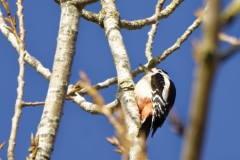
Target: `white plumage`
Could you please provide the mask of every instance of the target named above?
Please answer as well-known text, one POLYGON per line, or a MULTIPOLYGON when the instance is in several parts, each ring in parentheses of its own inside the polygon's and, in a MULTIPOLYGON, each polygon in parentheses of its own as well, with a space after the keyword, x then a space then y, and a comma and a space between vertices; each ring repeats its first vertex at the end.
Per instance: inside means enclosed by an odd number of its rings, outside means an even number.
POLYGON ((165 120, 174 103, 176 94, 176 90, 174 85, 166 72, 160 69, 155 68, 151 69, 151 70, 141 65, 142 68, 147 74, 141 79, 139 81, 136 85, 134 90, 135 96, 139 109, 141 115, 141 119, 142 125, 140 129, 139 134, 141 134, 141 132, 145 132, 146 136, 147 137, 151 129, 152 131, 153 129, 152 136, 153 136, 158 127, 161 127, 165 120))

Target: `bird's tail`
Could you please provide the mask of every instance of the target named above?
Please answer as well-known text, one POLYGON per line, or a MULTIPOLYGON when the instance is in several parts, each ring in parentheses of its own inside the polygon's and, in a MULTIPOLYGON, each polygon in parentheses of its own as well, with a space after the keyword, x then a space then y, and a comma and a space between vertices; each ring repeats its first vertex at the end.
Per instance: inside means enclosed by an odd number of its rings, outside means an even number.
POLYGON ((148 134, 149 136, 152 121, 152 116, 148 116, 150 117, 147 117, 145 121, 143 122, 138 134, 138 137, 142 137, 143 135, 147 140, 148 134))

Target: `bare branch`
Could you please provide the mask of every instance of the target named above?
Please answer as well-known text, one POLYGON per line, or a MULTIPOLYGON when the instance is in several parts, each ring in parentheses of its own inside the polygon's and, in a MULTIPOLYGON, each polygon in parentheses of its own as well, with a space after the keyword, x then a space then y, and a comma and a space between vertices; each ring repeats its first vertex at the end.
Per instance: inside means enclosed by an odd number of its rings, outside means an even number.
MULTIPOLYGON (((103 114, 101 109, 100 111, 97 105, 86 101, 84 97, 83 97, 77 93, 75 94, 78 96, 74 96, 72 99, 73 102, 77 104, 80 108, 87 112, 91 114, 103 114)), ((104 107, 108 108, 113 112, 119 108, 120 106, 120 105, 117 99, 112 102, 106 105, 104 105, 104 107)))
POLYGON ((83 9, 82 12, 82 13, 81 17, 88 21, 93 22, 99 24, 100 23, 99 18, 99 14, 94 13, 89 11, 87 11, 83 9))
POLYGON ((116 8, 115 1, 113 0, 104 0, 106 1, 101 1, 102 7, 106 12, 105 14, 104 23, 105 34, 107 37, 112 54, 115 64, 117 72, 118 78, 118 92, 117 97, 121 103, 127 127, 128 135, 133 141, 132 145, 130 146, 129 159, 134 160, 139 159, 140 155, 142 159, 147 159, 145 152, 145 148, 141 147, 141 140, 138 139, 137 136, 140 125, 140 120, 139 111, 137 107, 133 90, 134 88, 134 83, 132 77, 130 65, 128 55, 124 45, 122 37, 120 32, 119 21, 119 14, 116 8))
MULTIPOLYGON (((183 41, 178 41, 171 47, 164 52, 163 53, 160 57, 159 55, 159 59, 164 59, 174 51, 180 48, 181 43, 183 43, 188 37, 201 23, 201 19, 199 17, 188 29, 179 39, 183 41)), ((25 50, 26 54, 25 59, 27 63, 35 69, 35 70, 49 81, 50 80, 51 72, 47 69, 37 60, 33 57, 26 51, 25 50)), ((18 45, 16 39, 5 27, 6 26, 2 18, 2 14, 0 11, 0 29, 5 36, 6 36, 16 50, 18 47, 18 45)), ((106 88, 109 86, 117 83, 117 78, 115 77, 113 77, 106 80, 95 85, 94 87, 98 89, 98 90, 106 88)), ((132 72, 133 76, 134 77, 135 77, 140 73, 142 72, 139 67, 132 72)), ((153 65, 149 65, 153 67, 159 64, 161 62, 158 62, 158 56, 156 60, 156 58, 151 61, 151 63, 154 62, 153 65)), ((78 93, 82 95, 86 94, 86 93, 85 89, 81 89, 78 93)), ((95 17, 96 19, 96 14, 95 17)))
POLYGON ((219 35, 218 35, 220 40, 223 41, 224 41, 232 45, 229 49, 222 53, 217 54, 219 55, 219 59, 221 62, 224 61, 235 54, 240 48, 240 39, 238 39, 235 37, 230 36, 224 33, 219 33, 219 35))
MULTIPOLYGON (((144 28, 142 27, 148 26, 154 24, 158 21, 162 19, 167 18, 180 4, 184 1, 182 0, 173 0, 165 9, 160 12, 159 12, 148 18, 138 20, 130 21, 124 20, 120 20, 120 27, 124 29, 130 30, 134 30, 144 28)), ((101 11, 100 14, 98 14, 84 10, 82 16, 83 18, 87 20, 95 23, 100 24, 101 27, 102 25, 102 21, 101 14, 103 14, 101 11)), ((105 10, 104 13, 105 15, 105 10)))
MULTIPOLYGON (((155 67, 169 56, 170 54, 179 49, 182 43, 185 42, 195 29, 197 29, 202 23, 202 18, 200 17, 198 17, 193 23, 192 25, 188 27, 188 29, 184 32, 182 36, 178 38, 178 39, 171 47, 166 50, 160 55, 154 58, 147 64, 144 65, 148 65, 151 68, 155 67)), ((104 81, 99 83, 96 85, 94 86, 98 89, 101 89, 106 88, 109 86, 117 83, 117 79, 115 76, 104 81)), ((142 71, 139 67, 132 71, 133 78, 134 76, 135 78, 138 74, 142 73, 142 71)), ((79 94, 83 95, 86 93, 84 89, 83 89, 79 91, 79 94)), ((96 19, 96 14, 95 17, 96 19)))
POLYGON ((57 135, 59 126, 63 111, 63 108, 67 91, 72 64, 73 59, 75 52, 75 48, 79 22, 81 11, 75 4, 70 1, 66 1, 61 3, 61 16, 60 21, 59 32, 57 40, 57 44, 54 62, 52 75, 48 90, 47 96, 46 98, 43 112, 37 133, 39 136, 39 143, 37 152, 36 157, 37 160, 44 159, 50 159, 54 146, 55 139, 57 135))
MULTIPOLYGON (((103 88, 108 88, 108 87, 117 83, 117 77, 114 77, 110 78, 106 80, 95 85, 94 84, 94 88, 96 88, 98 90, 105 89, 103 88)), ((83 87, 83 89, 81 89, 78 93, 82 95, 86 94, 86 91, 83 87)))
POLYGON ((221 22, 224 26, 225 25, 231 22, 235 19, 236 19, 237 16, 240 12, 240 1, 238 0, 232 0, 232 2, 226 7, 221 15, 221 22))
MULTIPOLYGON (((76 92, 76 96, 73 96, 71 100, 75 103, 81 108, 85 111, 91 114, 102 114, 102 111, 99 111, 97 105, 86 101, 84 97, 83 97, 77 93, 76 92)), ((120 107, 119 101, 116 98, 114 101, 109 103, 109 104, 104 105, 103 107, 105 107, 111 110, 112 113, 119 109, 120 107)), ((45 102, 22 102, 22 107, 26 107, 33 106, 33 107, 37 106, 41 106, 45 104, 45 102)))
MULTIPOLYGON (((22 0, 18 0, 16 4, 18 9, 17 14, 19 20, 19 24, 20 36, 16 36, 16 35, 17 34, 16 27, 12 28, 15 30, 13 32, 17 39, 18 39, 19 45, 19 60, 18 58, 19 66, 19 71, 18 80, 17 97, 15 105, 15 110, 14 115, 12 119, 12 126, 9 141, 8 151, 7 155, 9 160, 14 160, 14 150, 16 143, 16 139, 18 126, 20 118, 22 111, 22 100, 24 92, 24 83, 25 85, 24 78, 24 68, 25 64, 24 60, 25 54, 25 36, 24 21, 24 17, 22 11, 23 11, 22 0)), ((10 20, 11 19, 8 20, 12 22, 13 25, 15 23, 12 19, 10 20)))
POLYGON ((120 27, 125 29, 132 30, 140 29, 144 27, 155 23, 160 20, 168 17, 183 1, 184 0, 173 0, 165 9, 158 13, 150 17, 145 19, 137 20, 133 21, 121 20, 120 27))
MULTIPOLYGON (((201 18, 197 18, 193 23, 192 25, 188 27, 188 28, 183 34, 176 42, 175 44, 166 50, 159 56, 155 58, 147 64, 145 65, 148 65, 152 67, 154 67, 157 65, 173 52, 178 49, 179 49, 182 43, 187 40, 187 39, 191 34, 194 30, 200 26, 202 22, 201 18)), ((86 93, 86 89, 82 88, 78 93, 77 96, 73 96, 72 98, 73 102, 89 113, 94 114, 102 114, 97 111, 96 105, 86 101, 81 95, 87 94, 86 93)), ((98 90, 109 87, 109 86, 117 83, 117 77, 113 77, 106 80, 95 85, 94 88, 96 88, 98 90)), ((143 71, 139 67, 133 71, 132 72, 132 76, 135 77, 143 71)), ((116 99, 113 103, 114 105, 110 108, 114 109, 119 107, 116 107, 118 103, 114 103, 118 101, 116 99)), ((72 89, 69 89, 69 93, 71 90, 72 89)))
POLYGON ((36 106, 43 105, 46 103, 44 102, 22 102, 22 107, 26 107, 31 106, 35 107, 36 106))
MULTIPOLYGON (((193 23, 192 25, 188 27, 188 28, 183 34, 171 47, 166 50, 160 55, 152 59, 149 63, 148 63, 144 65, 150 67, 148 68, 153 68, 155 67, 164 60, 172 53, 176 50, 180 48, 181 44, 186 41, 188 37, 192 34, 192 32, 200 26, 202 22, 201 18, 197 18, 193 23)), ((143 72, 139 66, 138 68, 132 71, 132 73, 133 77, 134 77, 140 73, 143 72)))
POLYGON ((188 37, 192 34, 192 32, 200 26, 202 22, 201 18, 197 18, 193 23, 192 25, 188 27, 188 28, 183 34, 180 38, 178 38, 174 45, 169 48, 163 52, 160 56, 156 57, 156 58, 159 62, 159 63, 166 59, 166 57, 168 57, 171 53, 180 48, 181 44, 186 41, 188 37))
MULTIPOLYGON (((152 24, 152 28, 151 29, 148 33, 148 41, 146 45, 145 54, 148 61, 149 62, 152 58, 152 50, 153 40, 157 30, 158 22, 158 21, 154 24, 152 24)), ((161 11, 162 7, 163 3, 164 5, 165 0, 158 0, 155 11, 155 14, 157 14, 161 11)))
POLYGON ((240 43, 240 39, 235 38, 237 37, 230 36, 224 33, 219 33, 219 35, 218 36, 221 41, 224 41, 234 46, 235 45, 239 45, 240 43))
POLYGON ((196 50, 200 56, 198 63, 199 64, 196 70, 196 77, 194 86, 193 97, 191 107, 191 114, 189 118, 189 123, 187 127, 185 137, 186 141, 183 149, 182 160, 199 160, 201 151, 205 127, 205 122, 206 122, 209 98, 211 91, 211 86, 217 64, 217 57, 216 53, 217 47, 217 38, 220 28, 220 21, 219 12, 220 4, 219 0, 208 0, 208 7, 209 7, 204 15, 204 33, 202 45, 199 50, 196 50))
POLYGON ((219 59, 221 62, 225 61, 229 58, 232 57, 235 53, 239 53, 236 51, 239 51, 240 47, 240 44, 232 46, 228 49, 228 50, 223 53, 218 54, 219 58, 219 59))
MULTIPOLYGON (((32 67, 41 75, 46 79, 49 81, 50 80, 51 72, 41 64, 41 62, 36 59, 36 58, 32 56, 25 50, 25 56, 24 58, 27 63, 32 67)), ((3 34, 8 40, 17 51, 19 53, 20 53, 19 48, 19 44, 15 35, 8 30, 7 27, 6 23, 4 21, 2 12, 0 10, 0 29, 3 34)))
POLYGON ((98 92, 94 87, 92 87, 89 81, 89 80, 85 74, 86 73, 80 72, 80 77, 81 77, 83 81, 80 84, 81 87, 86 89, 86 90, 88 93, 93 99, 98 109, 97 110, 101 111, 108 119, 109 121, 113 126, 116 130, 123 144, 122 148, 124 148, 125 152, 122 152, 124 159, 128 160, 129 142, 129 141, 126 135, 127 134, 126 129, 126 123, 121 123, 113 116, 111 111, 109 108, 103 107, 104 103, 104 101, 100 94, 98 92))
MULTIPOLYGON (((186 41, 188 37, 192 34, 192 32, 200 26, 202 22, 202 20, 201 18, 197 18, 193 23, 192 25, 188 27, 188 29, 184 32, 182 36, 178 38, 178 39, 171 47, 166 50, 159 56, 156 56, 158 57, 152 59, 149 63, 145 64, 145 66, 149 66, 151 68, 155 67, 165 59, 172 53, 176 50, 180 48, 181 44, 186 41)), ((106 80, 95 85, 94 86, 95 88, 99 90, 105 88, 109 87, 109 86, 117 83, 117 77, 113 77, 106 80)), ((139 67, 132 71, 132 76, 135 77, 139 74, 143 72, 141 68, 139 67)), ((82 95, 86 94, 86 93, 85 89, 81 89, 78 93, 82 95)))
MULTIPOLYGON (((66 98, 71 100, 75 103, 81 108, 85 111, 91 114, 102 114, 102 110, 99 110, 99 106, 98 108, 97 105, 86 101, 84 97, 81 96, 78 92, 81 88, 82 90, 83 83, 80 79, 75 85, 69 85, 68 87, 68 91, 67 96, 66 98)), ((120 107, 119 101, 117 99, 112 102, 103 106, 108 108, 112 111, 110 112, 113 112, 120 107)), ((87 93, 88 93, 86 88, 83 88, 86 94, 87 93)), ((95 86, 94 89, 98 90, 97 86, 96 88, 95 86)))
POLYGON ((95 0, 86 0, 64 1, 56 1, 60 3, 61 9, 61 14, 59 30, 58 35, 57 44, 52 74, 45 103, 43 112, 40 123, 38 128, 37 135, 39 135, 39 143, 36 156, 36 160, 45 159, 50 159, 54 147, 55 139, 57 135, 59 126, 63 111, 63 108, 65 101, 72 65, 73 60, 75 53, 77 34, 78 34, 79 22, 82 10, 86 5, 97 1, 95 0))

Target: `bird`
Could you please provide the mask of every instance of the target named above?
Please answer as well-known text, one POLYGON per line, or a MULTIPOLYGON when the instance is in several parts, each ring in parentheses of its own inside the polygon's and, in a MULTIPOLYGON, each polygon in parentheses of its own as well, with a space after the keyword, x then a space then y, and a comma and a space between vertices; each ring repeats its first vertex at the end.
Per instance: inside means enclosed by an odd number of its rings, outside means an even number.
POLYGON ((150 132, 151 130, 152 132, 151 137, 152 139, 157 129, 162 126, 165 120, 173 106, 175 101, 176 95, 176 89, 174 84, 170 79, 168 75, 168 73, 161 69, 155 68, 149 69, 146 67, 140 64, 142 70, 147 74, 143 77, 136 83, 134 91, 136 102, 139 110, 141 123, 141 126, 139 130, 138 136, 142 136, 143 134, 147 138, 150 132))

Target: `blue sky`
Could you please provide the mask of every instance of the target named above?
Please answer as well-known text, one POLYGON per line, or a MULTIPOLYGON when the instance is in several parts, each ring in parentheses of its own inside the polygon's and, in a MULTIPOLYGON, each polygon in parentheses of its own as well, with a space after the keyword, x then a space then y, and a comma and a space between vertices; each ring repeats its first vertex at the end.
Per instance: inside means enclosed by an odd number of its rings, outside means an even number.
MULTIPOLYGON (((213 84, 213 89, 210 101, 208 118, 202 156, 201 160, 223 160, 227 159, 231 160, 240 159, 240 130, 238 126, 240 109, 239 93, 240 87, 239 83, 240 79, 240 75, 238 71, 240 67, 240 54, 238 53, 219 66, 213 84)), ((120 155, 112 151, 114 148, 104 139, 115 134, 113 128, 105 117, 97 115, 91 115, 87 113, 70 101, 66 101, 63 115, 53 154, 51 159, 78 159, 90 160, 101 159, 105 160, 116 159, 120 159, 120 155)), ((79 33, 76 48, 77 48, 71 75, 70 83, 75 84, 79 79, 78 71, 83 70, 91 80, 92 85, 105 80, 105 79, 116 76, 116 72, 108 43, 103 29, 96 25, 81 18, 79 28, 79 33)), ((51 70, 56 47, 56 42, 58 31, 60 15, 60 7, 53 1, 24 1, 24 8, 26 35, 26 48, 28 52, 42 62, 43 65, 51 70)), ((177 89, 177 95, 174 107, 178 112, 180 117, 185 125, 187 122, 191 98, 192 84, 194 76, 195 63, 193 57, 193 50, 191 42, 196 39, 201 39, 201 26, 189 38, 181 47, 158 66, 168 72, 177 89)), ((10 134, 11 124, 16 96, 18 68, 18 54, 2 34, 0 34, 0 71, 1 75, 0 84, 1 95, 0 118, 0 143, 8 140, 10 134)), ((202 1, 184 1, 169 18, 160 21, 153 47, 153 56, 157 56, 173 44, 192 23, 196 18, 193 13, 204 5, 202 1)), ((162 128, 157 131, 153 139, 148 139, 148 155, 151 160, 178 160, 181 154, 181 149, 184 141, 183 138, 175 134, 171 130, 171 125, 167 119, 162 128)), ((28 154, 28 149, 30 145, 30 133, 36 133, 38 124, 42 113, 43 107, 40 106, 24 108, 18 130, 17 143, 15 151, 16 160, 25 158, 28 154)), ((142 29, 142 30, 130 31, 123 29, 121 31, 131 64, 132 69, 138 67, 139 63, 146 64, 145 51, 145 46, 148 36, 147 36, 150 26, 142 29)), ((28 102, 41 101, 45 100, 48 84, 46 80, 26 63, 24 101, 28 102)), ((156 1, 129 1, 123 0, 116 3, 122 19, 133 20, 149 17, 154 13, 156 1)), ((114 101, 117 89, 115 85, 100 91, 104 98, 106 103, 114 101)), ((239 37, 239 30, 240 24, 239 19, 223 30, 228 34, 239 37)), ((101 6, 99 2, 85 8, 90 11, 99 12, 101 6)), ((0 152, 0 158, 6 159, 7 145, 0 152)), ((13 15, 16 10, 15 2, 9 1, 13 15)), ((220 43, 220 49, 226 49, 228 45, 224 43, 220 43)), ((135 78, 135 83, 144 75, 142 74, 135 78)), ((227 1, 224 1, 222 7, 226 6, 227 1)), ((1 5, 1 11, 5 14, 3 7, 1 5)), ((171 2, 167 0, 164 6, 171 2)), ((88 100, 92 101, 87 95, 88 100)))

